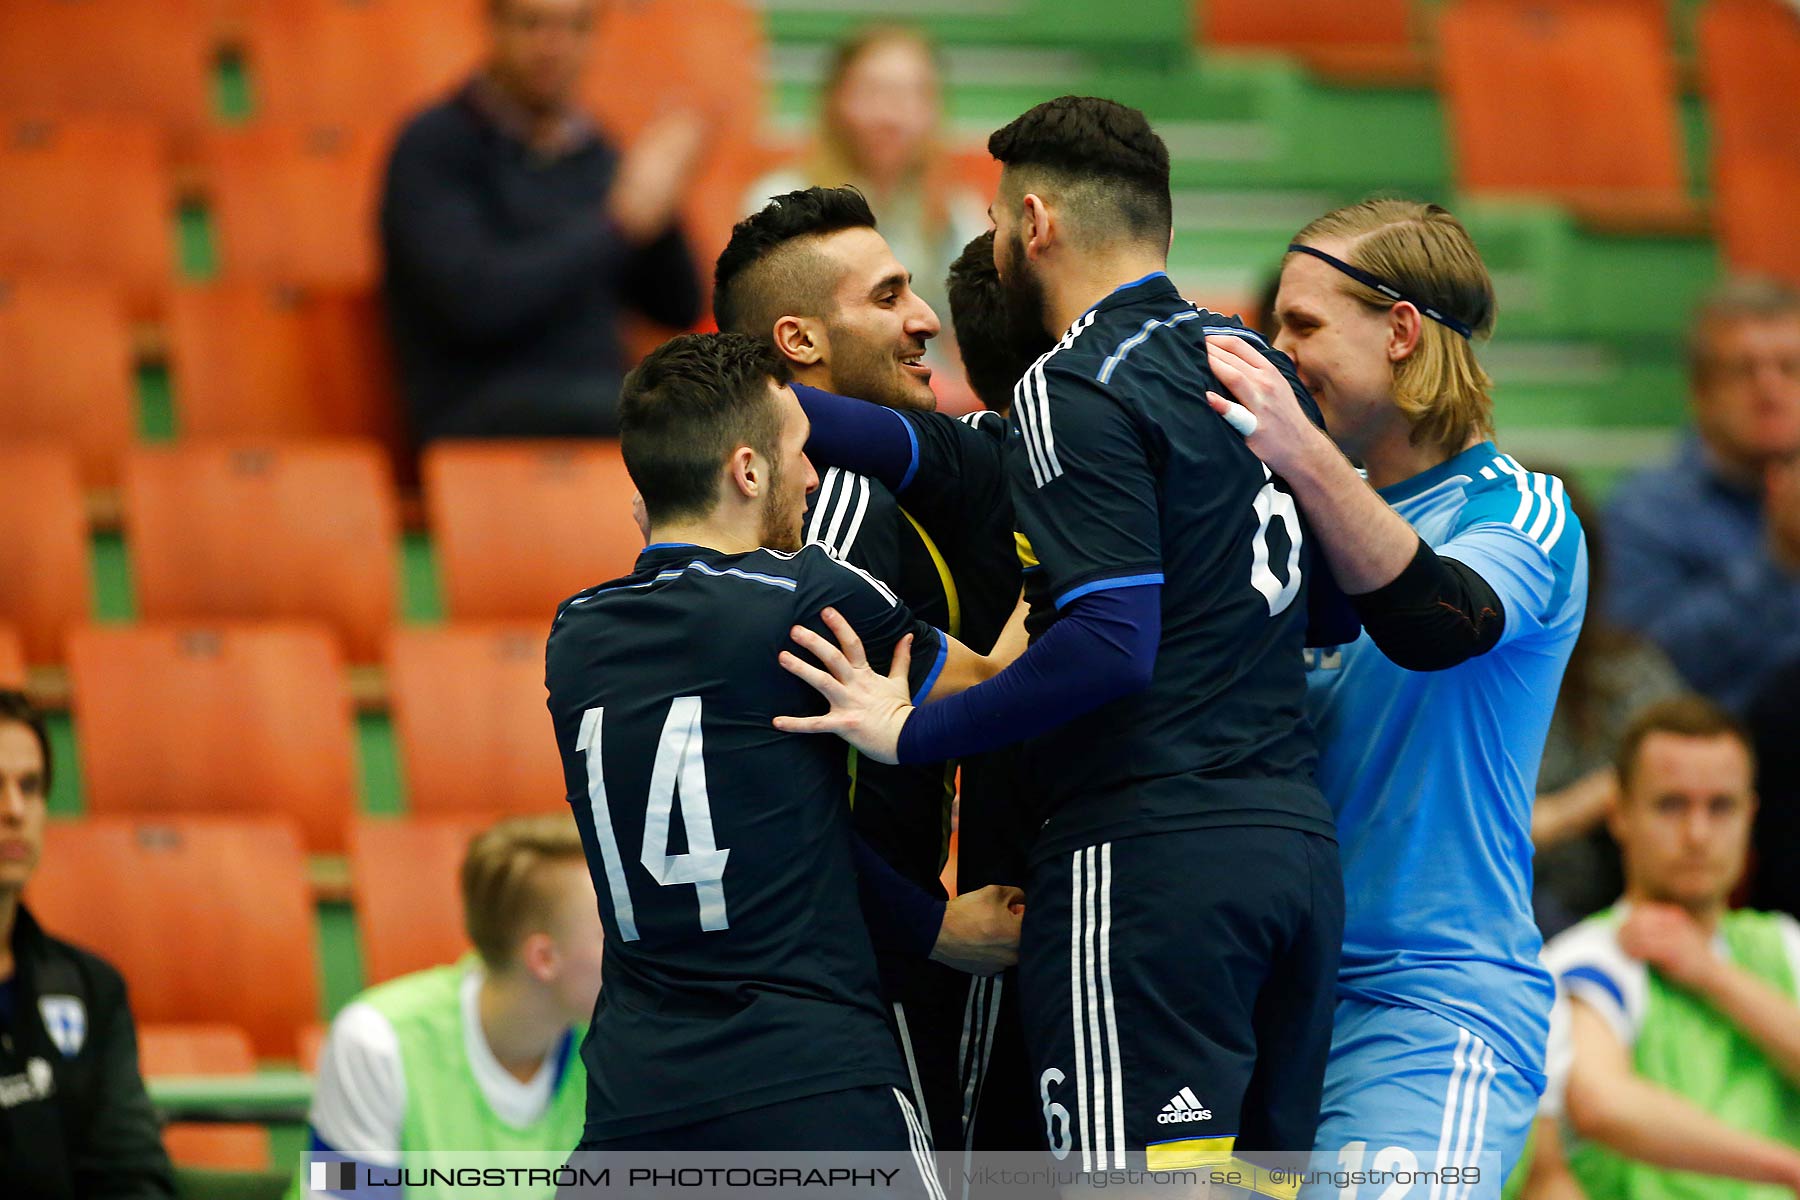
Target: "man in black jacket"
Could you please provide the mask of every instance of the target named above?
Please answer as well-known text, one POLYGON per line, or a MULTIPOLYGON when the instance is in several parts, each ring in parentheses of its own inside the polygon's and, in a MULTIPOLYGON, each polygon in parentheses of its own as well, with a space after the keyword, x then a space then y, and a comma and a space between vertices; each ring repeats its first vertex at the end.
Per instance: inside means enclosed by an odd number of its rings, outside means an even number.
POLYGON ((626 308, 665 325, 685 328, 702 315, 698 272, 674 216, 698 162, 705 135, 697 116, 675 113, 651 125, 622 156, 575 104, 575 89, 591 43, 597 0, 492 0, 492 53, 486 66, 452 96, 418 115, 400 132, 387 169, 380 219, 387 307, 402 381, 419 441, 448 437, 603 436, 617 434, 616 402, 626 362, 619 327, 626 308))
POLYGON ((138 1067, 135 1030, 121 976, 100 958, 45 934, 21 902, 21 893, 42 854, 51 759, 42 717, 20 692, 0 690, 0 1195, 58 1200, 63 1197, 174 1197, 171 1169, 138 1067))

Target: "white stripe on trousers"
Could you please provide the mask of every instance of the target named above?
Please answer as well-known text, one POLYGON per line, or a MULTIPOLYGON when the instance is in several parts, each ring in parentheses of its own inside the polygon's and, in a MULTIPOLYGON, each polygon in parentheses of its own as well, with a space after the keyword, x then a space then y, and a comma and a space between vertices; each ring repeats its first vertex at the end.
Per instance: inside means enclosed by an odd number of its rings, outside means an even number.
POLYGON ((904 1054, 912 1091, 926 1128, 930 1128, 930 1121, 911 1037, 902 1003, 896 1000, 893 1005, 897 1028, 904 1054))
MULTIPOLYGON (((1484 1138, 1490 1087, 1499 1070, 1493 1050, 1481 1038, 1458 1026, 1458 1041, 1452 1055, 1452 1073, 1445 1093, 1444 1110, 1435 1169, 1440 1172, 1445 1168, 1477 1165, 1484 1138)), ((1473 1183, 1451 1184, 1447 1192, 1441 1180, 1434 1179, 1428 1200, 1456 1200, 1469 1195, 1473 1183)))
POLYGON ((912 1155, 920 1171, 926 1196, 931 1200, 946 1200, 932 1160, 930 1139, 919 1124, 919 1120, 906 1096, 897 1089, 891 1089, 900 1106, 907 1130, 912 1155))
POLYGON ((1083 1171, 1107 1170, 1109 1153, 1115 1169, 1126 1166, 1122 1069, 1110 970, 1111 882, 1111 843, 1076 851, 1072 857, 1071 975, 1072 1029, 1076 1061, 1077 1128, 1082 1142, 1083 1171))

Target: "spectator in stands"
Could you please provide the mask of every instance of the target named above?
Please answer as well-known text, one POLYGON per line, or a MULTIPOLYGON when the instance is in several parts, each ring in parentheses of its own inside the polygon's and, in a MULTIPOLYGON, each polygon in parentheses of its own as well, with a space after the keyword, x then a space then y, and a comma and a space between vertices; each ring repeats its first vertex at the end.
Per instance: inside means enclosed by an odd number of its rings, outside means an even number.
MULTIPOLYGON (((312 1154, 384 1168, 432 1151, 568 1151, 580 1141, 585 1119, 586 1076, 577 1050, 600 990, 603 930, 577 827, 568 815, 505 819, 472 840, 460 874, 467 932, 477 952, 459 962, 406 975, 376 986, 352 1001, 336 1016, 323 1049, 309 1123, 312 1154)), ((304 1161, 291 1194, 305 1196, 308 1170, 304 1161)))
POLYGON ((1800 655, 1800 294, 1775 282, 1739 278, 1724 285, 1702 304, 1691 327, 1689 357, 1696 429, 1669 463, 1647 471, 1621 485, 1607 515, 1619 586, 1611 594, 1611 616, 1657 641, 1695 688, 1741 713, 1772 668, 1800 655))
POLYGON ((20 900, 42 853, 52 759, 42 714, 18 691, 0 691, 0 1195, 44 1199, 175 1196, 172 1172, 138 1066, 136 1034, 124 982, 116 970, 98 957, 48 935, 20 900))
MULTIPOLYGON (((940 143, 942 84, 935 50, 922 33, 909 28, 883 25, 863 29, 835 47, 822 88, 819 127, 811 152, 796 167, 776 172, 754 184, 744 210, 759 211, 771 197, 812 186, 835 187, 849 183, 863 192, 896 259, 913 269, 912 288, 937 312, 947 311, 946 274, 965 242, 987 229, 985 194, 960 182, 940 143)), ((961 388, 953 337, 942 337, 927 351, 941 397, 961 388)), ((967 408, 966 398, 956 396, 949 407, 967 408)))
POLYGON ((1750 707, 1748 719, 1757 756, 1759 806, 1752 842, 1755 860, 1746 902, 1754 906, 1800 917, 1800 809, 1800 658, 1774 673, 1750 707))
POLYGON ((1611 623, 1604 611, 1609 585, 1605 538, 1586 520, 1595 508, 1567 471, 1555 471, 1565 482, 1568 499, 1588 530, 1589 606, 1564 675, 1540 767, 1531 827, 1534 846, 1534 907, 1541 931, 1548 938, 1614 901, 1624 884, 1617 848, 1603 827, 1618 786, 1613 761, 1620 739, 1633 716, 1650 704, 1685 691, 1680 675, 1656 645, 1611 623))
POLYGON ((417 437, 606 436, 616 433, 616 399, 625 366, 620 319, 628 308, 666 325, 686 327, 702 315, 699 275, 675 218, 677 207, 701 156, 703 125, 693 114, 672 114, 654 125, 622 156, 575 105, 576 85, 590 46, 598 0, 491 0, 492 54, 486 66, 448 99, 419 114, 401 131, 388 165, 380 220, 385 262, 385 293, 400 370, 417 437))
POLYGON ((1570 1165, 1589 1195, 1644 1200, 1702 1195, 1720 1200, 1793 1194, 1800 1182, 1800 923, 1785 915, 1726 908, 1745 867, 1755 806, 1752 750, 1743 727, 1722 708, 1695 695, 1654 704, 1632 723, 1619 750, 1620 797, 1609 818, 1624 858, 1626 885, 1622 902, 1551 941, 1543 956, 1564 990, 1573 1055, 1564 1106, 1575 1136, 1570 1165), (1789 1190, 1757 1189, 1736 1180, 1776 1184, 1789 1190))

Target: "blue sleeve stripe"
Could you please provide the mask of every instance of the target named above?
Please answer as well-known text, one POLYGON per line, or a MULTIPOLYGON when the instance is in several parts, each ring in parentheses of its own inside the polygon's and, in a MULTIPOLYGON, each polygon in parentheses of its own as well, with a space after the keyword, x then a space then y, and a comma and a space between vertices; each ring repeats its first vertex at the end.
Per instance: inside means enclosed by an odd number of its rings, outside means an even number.
POLYGON ((915 706, 924 704, 941 674, 947 661, 949 636, 938 630, 939 643, 936 659, 930 671, 913 696, 912 701, 915 706))
POLYGON ((889 409, 882 409, 899 420, 906 431, 910 446, 910 463, 900 481, 896 493, 904 492, 913 481, 920 464, 920 452, 917 434, 912 423, 902 415, 889 409))
POLYGON ((1151 585, 1160 585, 1165 582, 1163 572, 1154 572, 1096 580, 1070 590, 1055 600, 1055 608, 1061 609, 1080 597, 1097 592, 1115 589, 1151 585))
POLYGON ((1581 965, 1563 972, 1561 978, 1565 980, 1576 980, 1590 984, 1604 991, 1617 1005, 1621 1012, 1627 1012, 1625 996, 1618 983, 1597 967, 1589 965, 1581 965))

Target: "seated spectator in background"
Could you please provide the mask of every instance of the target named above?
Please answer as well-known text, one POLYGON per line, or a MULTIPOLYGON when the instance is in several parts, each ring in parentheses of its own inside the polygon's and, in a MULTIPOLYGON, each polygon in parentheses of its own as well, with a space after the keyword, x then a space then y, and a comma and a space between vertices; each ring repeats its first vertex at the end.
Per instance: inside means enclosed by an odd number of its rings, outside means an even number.
MULTIPOLYGON (((896 259, 913 270, 912 288, 938 313, 946 310, 945 274, 964 243, 987 228, 986 195, 960 182, 940 144, 942 84, 935 50, 921 32, 898 26, 874 26, 853 35, 833 51, 822 89, 818 134, 808 156, 793 168, 778 171, 756 182, 744 204, 746 213, 761 210, 771 197, 813 186, 854 185, 864 194, 896 259)), ((970 407, 955 370, 956 349, 948 336, 929 349, 928 365, 934 366, 934 381, 948 408, 962 411, 970 407)))
POLYGON ((1579 636, 1563 678, 1541 763, 1532 820, 1534 850, 1534 908, 1541 931, 1548 938, 1614 901, 1624 885, 1617 847, 1603 827, 1618 787, 1613 758, 1631 717, 1652 703, 1686 691, 1680 676, 1657 646, 1612 624, 1604 613, 1610 584, 1605 539, 1586 518, 1596 510, 1568 472, 1560 471, 1570 503, 1588 529, 1589 603, 1579 636))
MULTIPOLYGON (((309 1122, 311 1152, 380 1167, 398 1165, 402 1156, 432 1151, 569 1151, 580 1139, 585 1118, 586 1076, 578 1053, 580 1032, 591 1018, 600 987, 603 930, 577 826, 567 814, 505 819, 472 840, 460 874, 467 932, 477 952, 461 961, 387 981, 358 996, 336 1016, 322 1053, 309 1122)), ((304 1160, 290 1195, 309 1195, 304 1160)))
POLYGON ((1791 1198, 1800 1182, 1800 923, 1784 915, 1726 908, 1744 871, 1754 810, 1753 758, 1746 732, 1725 710, 1698 697, 1681 697, 1651 706, 1632 723, 1619 750, 1620 795, 1608 821, 1622 852, 1627 886, 1621 902, 1554 939, 1543 953, 1565 996, 1572 1057, 1564 1106, 1574 1135, 1570 1164, 1588 1195, 1625 1200, 1791 1198))
POLYGON ((0 1195, 40 1199, 175 1196, 171 1167, 138 1066, 136 1035, 123 978, 100 958, 54 938, 41 929, 20 899, 42 853, 51 775, 50 749, 42 716, 20 692, 0 690, 0 1195))
POLYGON ((1752 841, 1755 860, 1746 902, 1752 906, 1800 917, 1800 803, 1800 658, 1774 673, 1751 706, 1748 719, 1757 758, 1759 806, 1752 841))
POLYGON ((1622 625, 1642 632, 1662 647, 1693 687, 1741 713, 1773 667, 1800 656, 1800 294, 1778 283, 1744 278, 1725 284, 1702 304, 1691 327, 1689 357, 1696 429, 1669 463, 1646 471, 1621 485, 1609 508, 1606 526, 1619 585, 1612 590, 1610 615, 1622 625))
POLYGON ((675 218, 679 203, 698 163, 704 135, 698 117, 676 113, 651 126, 622 156, 575 104, 576 85, 591 44, 598 0, 491 0, 492 54, 487 66, 448 99, 418 115, 401 131, 388 166, 380 219, 385 265, 385 292, 400 374, 419 441, 445 437, 602 436, 615 434, 617 392, 625 369, 620 320, 628 307, 666 326, 686 327, 703 312, 699 275, 675 218))

